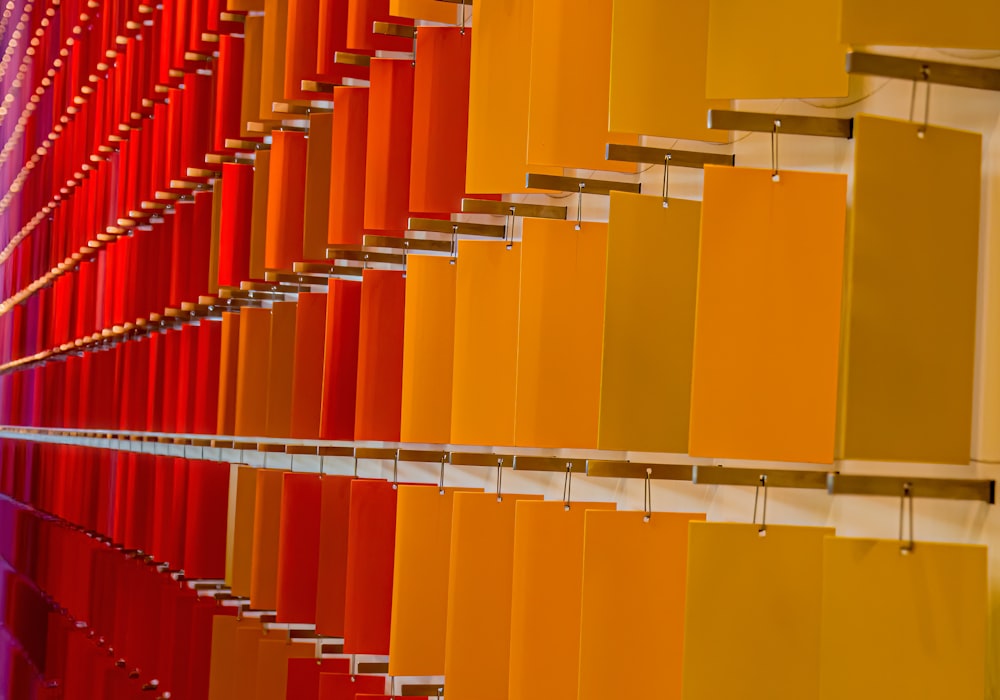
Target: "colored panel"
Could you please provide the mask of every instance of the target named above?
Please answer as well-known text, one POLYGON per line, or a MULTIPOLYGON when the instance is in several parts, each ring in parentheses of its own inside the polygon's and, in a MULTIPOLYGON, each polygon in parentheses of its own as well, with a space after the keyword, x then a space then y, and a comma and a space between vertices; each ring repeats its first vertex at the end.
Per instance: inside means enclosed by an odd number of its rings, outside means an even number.
POLYGON ((401 231, 407 228, 407 218, 409 214, 409 181, 413 125, 413 108, 414 68, 411 61, 386 59, 372 59, 370 68, 371 79, 365 178, 364 228, 386 231, 401 231))
POLYGON ((601 402, 598 445, 601 449, 688 453, 688 440, 701 203, 673 198, 665 208, 659 198, 613 192, 609 216, 601 402))
POLYGON ((263 280, 265 272, 265 259, 270 162, 270 150, 258 150, 255 156, 254 173, 253 201, 251 215, 251 236, 249 270, 251 279, 263 280))
MULTIPOLYGON (((263 57, 264 33, 264 17, 260 15, 246 17, 244 24, 244 58, 242 78, 241 130, 241 136, 251 136, 246 130, 246 122, 261 120, 261 77, 263 57)), ((264 0, 257 0, 262 6, 264 0)))
POLYGON ((365 269, 361 289, 356 406, 354 440, 398 441, 400 437, 400 426, 403 354, 403 337, 405 306, 405 280, 402 272, 365 269))
POLYGON ((344 637, 344 624, 348 537, 350 514, 351 477, 341 476, 324 476, 322 481, 319 552, 319 564, 317 581, 316 628, 319 634, 331 637, 344 637))
POLYGON ((840 42, 840 20, 841 0, 820 0, 804 3, 793 0, 713 0, 709 4, 707 79, 706 95, 710 98, 744 98, 748 99, 826 97, 842 96, 848 93, 848 81, 845 66, 846 47, 840 42))
POLYGON ((450 442, 457 266, 447 257, 410 255, 407 262, 403 351, 400 440, 404 442, 445 444, 450 442))
POLYGON ((863 116, 856 120, 855 187, 848 247, 845 335, 842 366, 838 446, 838 458, 967 464, 970 457, 975 345, 980 203, 981 135, 930 126, 921 140, 913 123, 863 116))
POLYGON ((300 293, 296 311, 290 436, 295 438, 318 439, 320 434, 320 422, 323 393, 324 352, 327 294, 319 293, 300 293))
POLYGON ((389 6, 390 0, 347 0, 347 11, 346 41, 348 50, 370 53, 377 51, 412 51, 412 43, 408 38, 373 33, 373 23, 377 21, 408 25, 412 25, 412 22, 390 15, 389 6))
POLYGON ((284 115, 273 112, 272 106, 275 101, 284 101, 285 83, 285 67, 289 0, 264 0, 265 9, 263 26, 262 59, 260 74, 254 74, 259 77, 260 87, 260 119, 282 119, 284 115))
POLYGON ((230 586, 234 595, 242 597, 249 597, 251 588, 254 520, 256 504, 257 468, 241 465, 231 465, 227 530, 227 567, 225 580, 230 586))
POLYGON ((204 460, 189 460, 186 507, 185 514, 186 519, 183 569, 187 577, 199 579, 219 579, 225 575, 225 563, 229 477, 229 464, 204 460))
POLYGON ((223 615, 213 617, 212 631, 211 656, 208 695, 208 700, 227 700, 233 696, 236 675, 235 658, 235 644, 237 627, 239 622, 235 616, 223 615))
POLYGON ((614 503, 572 503, 568 509, 563 502, 521 501, 516 505, 511 612, 509 694, 510 700, 576 700, 578 692, 580 649, 580 618, 582 587, 585 513, 595 510, 615 510, 614 503))
POLYGON ((273 131, 269 176, 265 254, 265 268, 277 270, 291 270, 293 263, 302 260, 306 184, 307 140, 303 132, 273 131))
POLYGON ((583 6, 576 0, 544 0, 533 3, 531 38, 530 91, 528 114, 527 159, 529 163, 552 166, 634 172, 636 165, 605 160, 605 152, 607 143, 637 143, 635 136, 609 133, 608 124, 612 8, 613 0, 590 0, 583 6))
POLYGON ((510 650, 512 571, 514 540, 515 506, 521 500, 542 498, 538 496, 505 494, 500 502, 495 494, 459 492, 454 497, 448 592, 445 670, 449 700, 506 700, 508 696, 508 681, 510 650))
POLYGON ((302 254, 305 260, 325 260, 330 214, 330 199, 334 118, 332 114, 315 113, 310 115, 305 178, 304 224, 302 254))
POLYGON ((937 0, 882 0, 875 4, 863 0, 842 0, 841 38, 846 43, 858 45, 891 45, 972 49, 1000 49, 1000 5, 993 0, 959 0, 948 2, 937 0))
POLYGON ((315 624, 319 554, 321 496, 322 476, 310 473, 285 473, 282 492, 279 541, 278 545, 277 598, 276 616, 278 622, 286 622, 315 624))
POLYGON ((252 224, 252 208, 254 173, 254 166, 234 163, 225 163, 222 167, 224 187, 221 195, 222 208, 220 224, 218 277, 218 286, 236 286, 250 277, 250 251, 252 224))
POLYGON ((279 534, 282 491, 284 472, 279 470, 259 469, 257 473, 256 499, 254 513, 250 601, 253 608, 264 610, 275 610, 277 601, 276 594, 279 534))
POLYGON ((326 314, 322 405, 320 438, 330 440, 350 440, 354 438, 357 386, 358 350, 360 326, 361 282, 332 279, 329 284, 326 314))
POLYGON ((445 642, 452 518, 455 489, 440 490, 434 487, 399 485, 397 499, 396 530, 389 657, 389 674, 395 676, 439 676, 444 674, 445 642))
POLYGON ((689 522, 705 517, 699 514, 654 512, 647 523, 642 512, 612 512, 590 511, 585 517, 582 596, 581 601, 579 700, 596 700, 611 697, 657 697, 675 700, 680 698, 686 566, 689 522), (622 673, 623 668, 656 669, 655 673, 622 673))
POLYGON ((267 380, 267 414, 266 435, 273 437, 289 437, 291 430, 293 364, 295 351, 297 302, 276 302, 272 305, 271 314, 270 347, 267 380))
POLYGON ((469 93, 469 77, 472 35, 472 28, 463 30, 457 27, 421 27, 418 34, 419 59, 416 63, 414 78, 411 168, 409 182, 409 210, 415 212, 451 213, 461 211, 461 199, 465 191, 469 93))
POLYGON ((267 385, 271 324, 271 310, 262 308, 244 308, 241 312, 241 320, 239 326, 239 347, 237 371, 235 435, 258 436, 265 435, 267 422, 267 385))
POLYGON ((459 241, 456 288, 454 371, 453 379, 451 441, 456 444, 509 446, 514 444, 515 385, 517 372, 517 341, 521 246, 517 242, 508 250, 504 242, 459 241))
POLYGON ((456 9, 453 3, 445 2, 440 2, 436 0, 389 0, 389 10, 391 15, 431 21, 446 24, 456 24, 456 9))
POLYGON ((824 547, 820 699, 856 698, 862 700, 887 697, 977 699, 984 697, 986 685, 988 599, 987 547, 919 542, 908 556, 900 556, 900 542, 827 537, 824 547))
POLYGON ((369 88, 340 86, 334 88, 335 113, 333 126, 329 205, 328 244, 333 245, 361 245, 365 231, 365 195, 369 88))
POLYGON ((238 622, 236 633, 234 666, 235 672, 234 692, 231 697, 238 698, 256 697, 257 666, 259 643, 264 637, 265 633, 259 620, 255 620, 244 618, 238 622))
POLYGON ((386 678, 382 676, 374 676, 350 674, 333 674, 321 673, 319 685, 319 700, 353 700, 358 693, 381 693, 385 691, 386 678))
POLYGON ((220 363, 217 426, 218 434, 223 435, 233 435, 235 431, 235 426, 237 399, 240 322, 240 314, 231 312, 222 312, 222 332, 220 352, 220 363))
POLYGON ((312 658, 316 652, 315 643, 294 643, 289 640, 287 631, 269 631, 267 637, 259 640, 256 674, 256 700, 286 700, 287 673, 289 658, 312 658))
POLYGON ((708 41, 708 2, 691 2, 687 0, 614 0, 611 27, 609 127, 616 131, 673 138, 713 141, 728 141, 727 132, 707 128, 707 109, 729 109, 729 101, 705 99, 708 41), (668 42, 663 40, 664 27, 675 27, 668 42))
POLYGON ((288 660, 286 691, 286 698, 298 700, 317 700, 319 692, 320 673, 335 673, 346 674, 350 672, 350 658, 307 659, 294 658, 288 660))
POLYGON ((523 223, 521 254, 520 317, 518 338, 515 425, 515 444, 519 446, 596 448, 599 417, 607 243, 607 224, 585 222, 578 232, 573 222, 526 218, 523 223))
POLYGON ((816 697, 819 686, 820 652, 820 624, 823 589, 823 541, 835 532, 832 528, 768 526, 764 537, 755 524, 691 523, 688 556, 688 580, 683 672, 684 700, 730 697, 775 700, 816 697), (787 663, 781 673, 758 674, 760 658, 780 658, 787 663), (750 647, 761 655, 745 653, 750 647))
MULTIPOLYGON (((317 74, 318 28, 317 17, 320 7, 320 0, 288 0, 287 32, 285 50, 284 98, 290 100, 311 100, 316 96, 312 93, 304 92, 301 88, 302 81, 315 78, 317 74)), ((314 136, 314 114, 310 119, 310 139, 314 136)))
POLYGON ((846 195, 845 175, 783 171, 776 183, 768 170, 706 166, 705 175, 694 350, 689 448, 691 455, 719 457, 827 463, 833 460, 846 195))

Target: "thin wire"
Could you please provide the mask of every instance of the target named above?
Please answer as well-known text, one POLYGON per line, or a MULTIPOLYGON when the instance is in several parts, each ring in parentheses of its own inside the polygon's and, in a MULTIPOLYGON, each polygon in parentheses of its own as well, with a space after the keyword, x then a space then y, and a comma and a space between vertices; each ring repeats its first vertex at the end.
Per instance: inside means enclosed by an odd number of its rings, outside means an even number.
POLYGON ((647 523, 651 521, 651 513, 652 509, 651 496, 651 468, 647 467, 644 482, 644 517, 643 521, 647 523))
POLYGON ((566 466, 566 470, 564 478, 563 492, 564 510, 570 510, 572 476, 572 462, 567 462, 566 466))
POLYGON ((501 489, 502 479, 502 471, 503 459, 498 457, 497 464, 497 503, 502 502, 502 493, 501 489))

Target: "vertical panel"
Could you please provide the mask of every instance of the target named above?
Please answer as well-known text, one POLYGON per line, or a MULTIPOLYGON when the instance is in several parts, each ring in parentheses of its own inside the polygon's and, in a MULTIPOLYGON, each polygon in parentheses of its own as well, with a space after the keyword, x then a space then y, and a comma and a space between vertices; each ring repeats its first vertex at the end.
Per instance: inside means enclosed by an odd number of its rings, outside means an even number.
POLYGON ((319 439, 321 412, 323 397, 324 350, 327 295, 320 293, 300 293, 296 313, 292 392, 290 437, 312 439, 319 439))
POLYGON ((699 514, 653 513, 647 523, 642 512, 611 512, 589 511, 585 518, 580 640, 579 700, 597 700, 609 697, 656 697, 674 700, 680 698, 685 585, 689 522, 705 517, 699 514), (622 673, 623 668, 656 669, 655 673, 622 673))
POLYGON ((307 139, 302 132, 276 131, 272 135, 273 142, 270 162, 267 213, 265 256, 265 268, 277 270, 291 270, 293 263, 302 260, 306 183, 307 139))
POLYGON ((233 696, 235 678, 236 674, 235 663, 235 641, 238 622, 236 616, 222 615, 213 617, 211 651, 211 660, 208 693, 208 700, 227 700, 233 696))
POLYGON ((253 529, 253 546, 250 597, 251 606, 256 609, 273 611, 276 607, 276 592, 281 503, 284 472, 280 470, 268 469, 257 469, 257 479, 253 529))
POLYGON ((270 174, 270 150, 260 150, 255 155, 254 172, 253 201, 251 211, 251 229, 249 270, 251 279, 263 280, 265 272, 265 260, 268 202, 268 194, 270 174))
POLYGON ((764 537, 755 524, 719 523, 691 523, 689 544, 687 604, 684 643, 684 700, 698 700, 723 697, 776 700, 816 697, 819 686, 820 650, 820 627, 823 581, 823 539, 834 534, 833 528, 768 526, 764 537), (760 658, 781 658, 784 665, 781 673, 759 673, 760 658), (748 647, 756 650, 756 654, 746 654, 748 647))
POLYGON ((414 67, 411 61, 386 59, 372 59, 370 68, 371 79, 365 178, 364 223, 365 228, 387 231, 401 231, 407 228, 409 182, 413 120, 413 93, 414 67))
POLYGON ((314 659, 289 659, 287 671, 286 698, 292 699, 317 700, 319 692, 320 673, 333 673, 346 674, 350 672, 350 658, 336 658, 314 659))
POLYGON ((224 312, 222 320, 222 334, 220 347, 218 408, 217 419, 217 430, 219 435, 233 435, 235 431, 235 423, 237 400, 238 367, 240 324, 240 314, 231 312, 224 312))
POLYGON ((321 673, 319 687, 319 700, 354 700, 358 694, 380 693, 385 691, 386 679, 382 676, 376 676, 349 674, 321 673))
POLYGON ((500 502, 495 494, 459 492, 454 497, 448 593, 445 669, 450 700, 507 700, 510 644, 513 546, 514 547, 515 505, 522 499, 541 499, 537 496, 505 494, 500 502))
POLYGON ((227 515, 227 563, 226 580, 235 596, 249 597, 251 589, 254 518, 256 505, 257 471, 254 467, 233 464, 230 472, 229 505, 227 515))
POLYGON ((531 33, 530 94, 528 113, 527 156, 528 163, 552 166, 634 172, 636 165, 605 160, 606 143, 637 143, 634 136, 608 133, 612 0, 587 0, 583 3, 572 0, 544 0, 534 3, 531 33))
POLYGON ((325 260, 330 214, 331 171, 332 167, 331 158, 332 152, 334 119, 333 114, 314 113, 310 115, 305 174, 305 193, 302 256, 306 260, 325 260))
POLYGON ((267 398, 268 386, 267 382, 271 326, 271 310, 262 308, 244 308, 241 312, 241 319, 239 325, 239 347, 237 367, 236 404, 235 424, 234 435, 261 436, 266 433, 267 423, 267 398))
POLYGON ((317 580, 316 627, 318 633, 325 636, 344 637, 344 624, 348 534, 350 513, 351 477, 341 476, 324 476, 322 480, 319 552, 319 564, 317 580))
POLYGON ((890 696, 917 698, 949 697, 958 700, 979 700, 986 692, 988 595, 987 547, 919 542, 908 556, 900 556, 900 542, 844 538, 826 538, 824 549, 822 620, 822 678, 819 696, 822 700, 850 697, 865 700, 890 696))
POLYGON ((284 116, 272 110, 273 102, 284 100, 285 82, 285 58, 287 35, 288 11, 289 0, 265 0, 265 9, 263 27, 262 53, 263 59, 259 75, 260 89, 260 119, 280 119, 284 116))
POLYGON ((563 502, 521 501, 516 506, 512 583, 509 695, 510 700, 576 700, 578 693, 580 649, 580 618, 582 587, 585 513, 595 510, 615 510, 614 503, 573 503, 568 510, 563 502))
MULTIPOLYGON (((261 116, 261 77, 263 57, 264 29, 264 16, 246 16, 244 24, 244 58, 242 78, 242 98, 240 127, 242 136, 251 136, 246 130, 247 122, 260 120, 261 116)), ((264 0, 257 0, 262 6, 264 0)))
POLYGON ((361 245, 365 229, 365 195, 369 88, 340 86, 334 89, 335 114, 333 127, 329 206, 328 244, 333 245, 361 245))
POLYGON ((227 526, 227 513, 229 478, 229 467, 226 463, 204 460, 189 461, 185 510, 184 555, 183 568, 187 577, 201 579, 219 579, 225 576, 225 561, 227 526))
POLYGON ((389 659, 389 674, 396 676, 439 676, 444 674, 445 642, 452 518, 455 489, 448 488, 443 490, 421 486, 399 485, 397 501, 389 659))
POLYGON ((390 15, 390 0, 348 0, 346 36, 347 49, 369 54, 378 51, 412 51, 412 44, 407 38, 374 34, 372 28, 375 21, 391 22, 399 24, 412 25, 411 21, 390 15))
POLYGON ((869 3, 862 0, 843 0, 841 38, 845 43, 859 45, 892 45, 973 49, 1000 49, 1000 5, 992 0, 960 0, 946 3, 939 0, 884 0, 878 3, 869 3))
POLYGON ((710 98, 735 98, 758 99, 793 97, 830 97, 847 95, 848 87, 845 60, 846 47, 840 43, 840 18, 841 0, 816 0, 807 4, 791 0, 713 0, 709 4, 707 79, 706 95, 710 98))
POLYGON ((351 485, 349 525, 348 529, 344 632, 344 652, 352 654, 358 653, 384 655, 389 653, 389 640, 392 599, 397 490, 394 484, 380 480, 354 480, 351 485))
POLYGON ((410 255, 407 266, 403 352, 400 440, 404 442, 445 444, 450 442, 457 265, 446 257, 410 255))
POLYGON ((365 269, 361 289, 358 353, 357 388, 354 440, 399 441, 400 429, 403 356, 403 339, 405 304, 405 281, 401 272, 365 269))
POLYGON ((599 442, 600 449, 687 453, 691 389, 691 379, 701 206, 699 202, 673 198, 666 209, 659 198, 613 192, 611 198, 609 219, 599 442))
POLYGON ((259 619, 244 618, 238 622, 236 634, 235 648, 235 674, 234 691, 231 697, 256 697, 256 674, 259 642, 265 636, 259 619))
POLYGON ((246 164, 226 163, 222 167, 222 180, 225 185, 221 195, 222 209, 220 223, 218 281, 218 286, 238 286, 240 282, 250 278, 250 254, 254 181, 254 167, 246 164))
POLYGON ((292 395, 293 383, 293 365, 295 350, 297 302, 276 302, 272 305, 271 314, 270 349, 267 377, 267 408, 266 435, 272 437, 289 437, 291 430, 292 395))
POLYGON ((706 166, 691 398, 690 454, 704 456, 828 463, 832 462, 836 404, 846 180, 844 175, 784 171, 774 183, 768 170, 706 166))
MULTIPOLYGON (((318 29, 317 17, 320 6, 320 0, 289 0, 285 51, 284 98, 290 100, 312 100, 316 95, 302 91, 301 82, 308 79, 314 79, 317 73, 318 29)), ((312 121, 309 128, 312 137, 312 121)))
POLYGON ((286 700, 287 675, 289 660, 293 658, 312 658, 316 652, 314 643, 293 643, 288 637, 288 631, 269 630, 267 636, 259 641, 256 675, 256 690, 255 699, 260 700, 286 700))
POLYGON ((515 444, 519 446, 596 448, 599 416, 607 243, 607 224, 585 222, 577 232, 573 222, 527 218, 523 224, 521 252, 520 317, 518 336, 515 426, 515 444))
POLYGON ((455 337, 451 437, 452 443, 509 446, 514 444, 514 389, 517 371, 517 340, 521 245, 514 243, 509 251, 503 242, 459 241, 456 286, 455 337))
MULTIPOLYGON (((389 0, 389 12, 395 16, 426 20, 446 24, 456 24, 456 9, 452 3, 433 0, 389 0)), ((468 16, 471 21, 471 12, 467 9, 468 16)))
POLYGON ((708 2, 691 2, 687 0, 613 0, 611 31, 609 128, 615 131, 703 141, 727 141, 727 132, 707 128, 707 109, 728 109, 729 101, 705 99, 708 40, 708 2), (662 40, 666 27, 674 27, 669 41, 662 40))
POLYGON ((966 464, 970 455, 975 350, 980 198, 981 135, 930 126, 921 140, 913 123, 863 116, 856 121, 855 188, 848 247, 845 338, 842 358, 838 457, 846 458, 966 464))
POLYGON ((361 282, 331 279, 328 292, 325 332, 325 345, 320 437, 326 440, 350 440, 354 437, 361 302, 361 282))
POLYGON ((285 473, 282 490, 276 593, 276 617, 279 622, 315 624, 319 557, 319 544, 322 476, 311 473, 285 473))

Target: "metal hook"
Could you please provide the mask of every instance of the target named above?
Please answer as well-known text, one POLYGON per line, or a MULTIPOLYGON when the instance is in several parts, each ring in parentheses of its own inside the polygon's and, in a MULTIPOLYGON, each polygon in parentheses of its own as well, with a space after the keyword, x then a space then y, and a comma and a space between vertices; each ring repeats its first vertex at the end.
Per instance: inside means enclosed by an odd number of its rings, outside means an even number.
POLYGON ((502 474, 503 458, 499 457, 497 460, 497 502, 499 503, 503 501, 501 488, 502 480, 502 474))
POLYGON ((417 45, 417 34, 418 30, 415 26, 414 28, 412 40, 413 54, 413 58, 410 65, 415 67, 416 63, 417 45))
POLYGON ((652 508, 651 497, 651 477, 652 469, 647 466, 644 482, 644 501, 643 505, 644 509, 644 515, 643 522, 647 523, 651 521, 652 508))
POLYGON ((753 523, 756 523, 758 500, 761 486, 764 490, 763 506, 762 511, 761 524, 758 530, 759 535, 763 536, 766 535, 766 517, 767 495, 767 475, 762 473, 759 477, 759 484, 755 490, 754 510, 753 517, 753 523))
POLYGON ((778 130, 781 125, 781 121, 777 119, 774 120, 771 135, 771 145, 772 173, 771 178, 774 183, 780 181, 780 177, 778 169, 778 137, 777 139, 778 130))
POLYGON ((506 249, 511 251, 514 240, 515 216, 516 208, 513 206, 509 206, 509 213, 505 221, 505 240, 507 240, 506 249), (510 236, 508 240, 507 238, 508 229, 510 236))
POLYGON ((669 169, 672 154, 667 153, 664 158, 664 169, 662 193, 662 204, 663 208, 669 208, 668 197, 669 169))
POLYGON ((356 449, 354 451, 354 478, 357 479, 358 477, 358 462, 359 462, 356 449))
MULTIPOLYGON (((929 82, 930 72, 930 67, 925 64, 921 66, 921 75, 920 79, 924 81, 926 85, 924 118, 922 126, 918 127, 917 134, 917 138, 924 138, 926 134, 929 118, 929 110, 931 83, 929 82)), ((909 121, 914 121, 914 116, 918 81, 914 80, 912 85, 909 116, 909 121)))
POLYGON ((572 470, 573 465, 571 461, 566 461, 566 470, 564 478, 563 492, 564 510, 568 511, 570 510, 571 496, 572 470))
POLYGON ((901 497, 899 521, 899 540, 904 543, 904 512, 907 499, 909 499, 909 540, 908 544, 901 544, 900 549, 901 555, 907 555, 913 552, 915 544, 914 540, 913 517, 913 506, 912 483, 906 482, 903 488, 903 492, 901 497))
POLYGON ((394 454, 393 461, 393 475, 392 488, 397 491, 398 487, 398 472, 399 450, 397 449, 394 454))
POLYGON ((460 32, 463 37, 466 33, 466 0, 462 0, 461 5, 461 21, 460 32))
POLYGON ((449 264, 455 264, 457 260, 457 240, 458 224, 456 223, 452 225, 452 256, 449 264))
POLYGON ((294 473, 295 454, 294 453, 290 455, 290 459, 289 472, 294 473))
POLYGON ((580 231, 582 227, 582 204, 583 200, 582 197, 585 187, 585 182, 579 182, 577 215, 577 222, 574 230, 580 231))
POLYGON ((319 455, 320 466, 319 469, 319 477, 322 478, 324 474, 325 462, 325 456, 321 452, 319 455))
POLYGON ((439 495, 445 495, 445 464, 450 454, 446 452, 442 454, 441 461, 439 481, 439 495))

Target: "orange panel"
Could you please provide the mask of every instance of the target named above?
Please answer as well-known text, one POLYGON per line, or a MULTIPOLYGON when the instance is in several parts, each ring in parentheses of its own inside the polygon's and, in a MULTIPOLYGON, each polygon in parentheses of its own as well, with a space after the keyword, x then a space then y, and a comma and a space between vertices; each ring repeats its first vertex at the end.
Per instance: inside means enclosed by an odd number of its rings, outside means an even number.
POLYGON ((568 511, 563 502, 521 501, 516 506, 512 583, 509 695, 510 700, 576 700, 579 676, 580 618, 582 587, 585 514, 593 510, 615 510, 615 503, 572 503, 568 511))
POLYGON ((590 511, 585 517, 581 616, 579 700, 603 700, 610 697, 652 697, 680 700, 681 691, 688 536, 689 522, 705 518, 703 514, 677 513, 653 513, 648 523, 641 512, 612 512, 590 511), (655 669, 655 673, 640 671, 623 674, 623 669, 655 669))
POLYGON ((238 623, 236 632, 235 653, 235 667, 236 671, 233 695, 226 697, 237 698, 256 697, 256 681, 259 643, 265 634, 260 621, 249 618, 243 618, 238 623))
POLYGON ((290 437, 318 440, 320 432, 320 422, 323 394, 324 351, 327 293, 303 293, 298 295, 298 305, 296 311, 290 437))
POLYGON ((251 279, 263 280, 265 272, 265 258, 270 170, 270 150, 258 150, 255 157, 254 168, 253 200, 251 218, 251 236, 249 269, 251 279))
POLYGON ((329 285, 326 315, 322 405, 320 419, 320 438, 327 440, 350 440, 354 437, 360 321, 361 282, 331 278, 329 285))
POLYGON ((477 241, 461 241, 458 245, 458 269, 456 283, 455 335, 451 438, 452 443, 506 446, 514 445, 515 388, 517 369, 517 343, 521 245, 515 243, 509 251, 503 242, 477 241))
POLYGON ((285 700, 289 658, 312 658, 316 651, 315 643, 292 643, 286 630, 279 631, 269 630, 265 638, 260 639, 258 646, 256 677, 256 700, 285 700))
POLYGON ((692 382, 690 453, 699 456, 826 463, 833 461, 847 176, 837 174, 783 171, 774 183, 769 170, 707 166, 705 172, 692 382))
POLYGON ((276 131, 272 133, 273 142, 271 152, 267 214, 265 264, 266 269, 291 271, 293 263, 302 260, 306 180, 307 140, 304 132, 276 131))
MULTIPOLYGON (((244 59, 242 77, 242 96, 240 125, 242 137, 251 136, 250 132, 246 132, 246 122, 257 121, 261 118, 261 75, 263 55, 264 17, 259 15, 246 17, 244 25, 244 59)), ((264 0, 256 0, 262 6, 264 0)))
POLYGON ((264 4, 263 0, 226 0, 226 6, 228 11, 235 12, 262 12, 264 9, 264 4))
POLYGON ((235 616, 227 615, 215 615, 212 622, 211 656, 209 674, 208 700, 228 700, 233 697, 236 674, 236 634, 239 621, 235 616))
POLYGON ((404 442, 444 444, 450 442, 457 264, 445 257, 410 255, 407 266, 404 339, 403 344, 402 404, 400 438, 404 442))
POLYGON ((389 658, 389 674, 399 676, 444 675, 445 639, 453 504, 456 488, 440 490, 434 487, 399 485, 397 498, 395 550, 389 658))
POLYGON ((333 138, 334 118, 332 114, 315 113, 310 116, 310 122, 306 162, 303 243, 302 254, 305 260, 324 260, 328 241, 328 231, 330 216, 331 173, 332 167, 331 161, 333 138))
POLYGON ((409 185, 413 112, 414 67, 409 60, 373 59, 370 67, 371 79, 365 178, 364 227, 370 229, 399 232, 406 229, 409 212, 409 185))
MULTIPOLYGON (((311 100, 317 96, 313 93, 304 92, 301 88, 302 80, 316 79, 317 73, 318 29, 317 18, 320 7, 320 0, 288 0, 288 12, 286 32, 284 76, 284 98, 290 100, 311 100)), ((313 137, 313 123, 311 119, 309 137, 313 137)))
POLYGON ((235 435, 237 396, 240 325, 240 314, 231 312, 224 312, 222 318, 222 334, 221 341, 219 387, 217 422, 217 428, 220 435, 235 435))
POLYGON ((352 478, 345 476, 323 476, 321 490, 321 506, 319 536, 319 564, 317 580, 316 629, 319 634, 332 637, 344 637, 344 627, 348 532, 350 512, 350 498, 352 478))
POLYGON ((354 440, 398 441, 400 437, 405 291, 403 272, 365 269, 363 273, 358 353, 357 389, 354 440))
POLYGON ((335 113, 333 129, 329 205, 328 244, 333 245, 361 245, 364 233, 366 164, 369 89, 364 87, 335 87, 334 92, 335 113))
POLYGON ((541 496, 505 494, 499 503, 496 494, 458 492, 454 497, 448 595, 445 664, 449 700, 507 700, 510 650, 512 571, 516 503, 526 499, 541 499, 541 496))
POLYGON ((291 428, 293 365, 295 349, 297 302, 275 302, 271 309, 270 357, 267 376, 267 414, 266 435, 270 437, 290 437, 291 428))
POLYGON ((273 111, 272 106, 274 102, 284 101, 285 75, 285 61, 289 0, 265 0, 265 9, 263 29, 263 59, 259 75, 260 83, 260 115, 262 119, 282 119, 285 115, 273 111))
POLYGON ((230 492, 229 515, 227 527, 227 580, 234 595, 242 597, 249 597, 251 589, 255 512, 256 508, 257 468, 233 464, 230 476, 230 492))
POLYGON ((235 425, 234 434, 246 436, 262 436, 266 434, 267 420, 267 399, 268 389, 267 382, 271 326, 271 311, 263 308, 243 308, 240 314, 238 363, 237 368, 235 425))
MULTIPOLYGON (((389 12, 396 17, 405 17, 426 20, 446 24, 456 24, 456 8, 453 3, 445 2, 440 2, 436 0, 389 0, 389 12)), ((471 10, 467 9, 467 15, 471 22, 471 10)))
POLYGON ((379 50, 386 51, 412 51, 412 40, 401 37, 374 34, 372 30, 374 21, 390 22, 409 26, 413 24, 412 20, 391 16, 389 10, 389 0, 348 0, 346 38, 348 50, 369 53, 379 50))
POLYGON ((345 65, 334 62, 336 51, 347 51, 347 24, 349 0, 319 0, 318 45, 316 70, 324 81, 339 82, 346 77, 367 79, 368 71, 366 67, 345 65))
POLYGON ((573 222, 526 218, 523 224, 521 252, 520 319, 518 340, 515 426, 515 444, 519 446, 597 448, 604 321, 604 303, 608 226, 603 223, 583 223, 581 231, 576 231, 573 222))
POLYGON ((284 471, 272 469, 258 469, 254 515, 253 552, 251 578, 250 603, 253 608, 263 610, 275 610, 277 601, 276 596, 281 505, 284 471))

